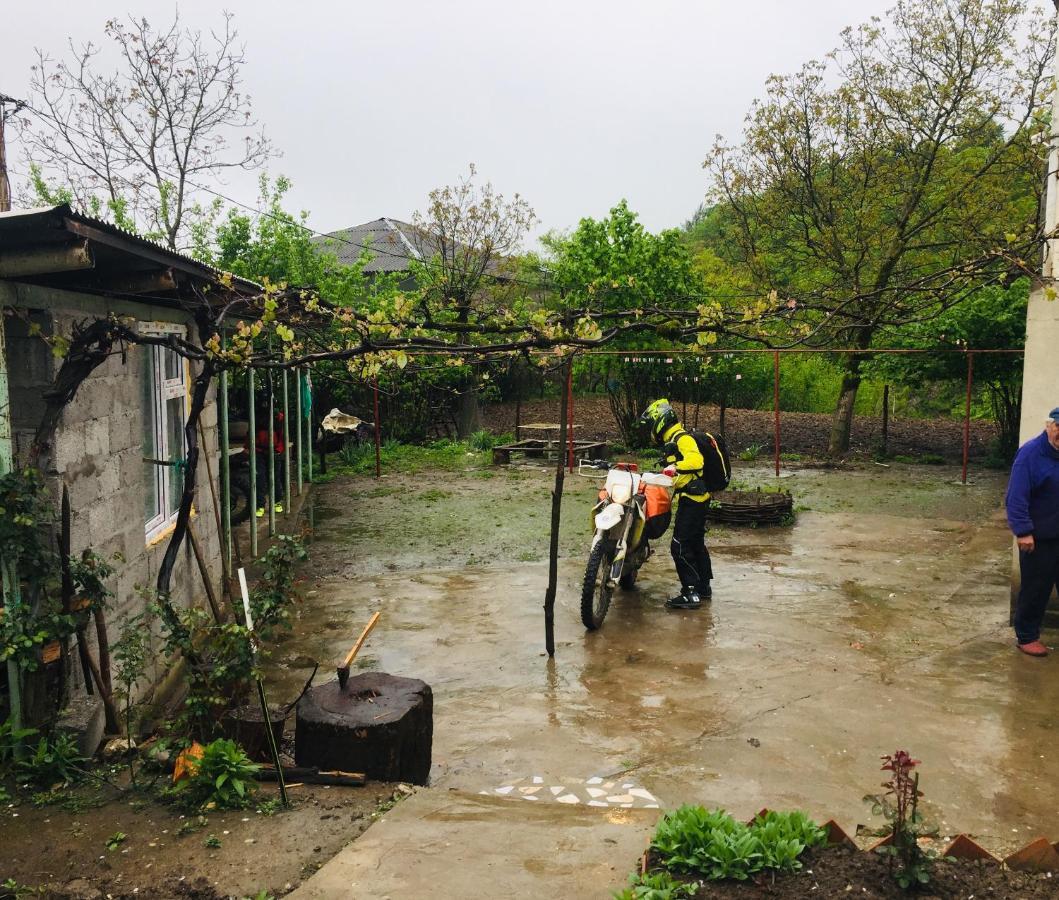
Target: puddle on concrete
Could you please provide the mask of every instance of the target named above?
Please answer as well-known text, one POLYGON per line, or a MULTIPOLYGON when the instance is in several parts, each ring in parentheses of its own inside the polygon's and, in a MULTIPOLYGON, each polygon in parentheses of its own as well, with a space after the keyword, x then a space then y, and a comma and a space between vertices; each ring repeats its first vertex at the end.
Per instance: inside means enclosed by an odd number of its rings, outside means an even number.
MULTIPOLYGON (((340 659, 375 610, 383 615, 358 663, 426 680, 435 690, 434 783, 478 792, 533 772, 546 779, 574 772, 635 773, 636 782, 669 802, 698 801, 748 814, 763 806, 797 806, 853 824, 870 818, 860 798, 878 785, 878 757, 899 745, 923 760, 924 788, 936 808, 956 827, 1016 844, 1028 828, 1049 833, 1059 796, 1052 710, 1059 701, 1059 681, 1049 663, 1015 657, 1006 626, 1010 541, 999 513, 1004 477, 984 472, 968 488, 951 484, 955 470, 908 466, 905 470, 802 471, 782 482, 803 508, 793 529, 712 529, 708 539, 715 565, 714 602, 699 613, 671 613, 662 605, 676 585, 666 546, 645 566, 636 591, 618 593, 602 630, 587 634, 579 622, 579 591, 588 539, 586 512, 594 486, 572 480, 564 504, 554 662, 542 654, 549 473, 476 479, 421 509, 410 505, 401 485, 413 493, 422 486, 393 478, 385 495, 360 504, 354 487, 339 480, 321 490, 316 540, 306 574, 315 580, 281 660, 268 676, 279 696, 294 696, 307 674, 295 661, 340 659)), ((766 479, 765 469, 737 477, 766 479)))

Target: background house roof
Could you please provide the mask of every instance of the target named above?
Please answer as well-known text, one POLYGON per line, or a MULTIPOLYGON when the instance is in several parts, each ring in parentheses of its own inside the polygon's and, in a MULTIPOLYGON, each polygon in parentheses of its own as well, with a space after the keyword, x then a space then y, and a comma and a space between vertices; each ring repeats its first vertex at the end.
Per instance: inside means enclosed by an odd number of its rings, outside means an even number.
POLYGON ((413 225, 399 220, 384 217, 369 222, 332 232, 325 236, 314 239, 313 243, 327 252, 335 255, 341 264, 354 265, 365 248, 373 256, 362 270, 367 273, 384 273, 407 271, 411 260, 422 260, 420 249, 425 244, 422 235, 417 235, 413 225))

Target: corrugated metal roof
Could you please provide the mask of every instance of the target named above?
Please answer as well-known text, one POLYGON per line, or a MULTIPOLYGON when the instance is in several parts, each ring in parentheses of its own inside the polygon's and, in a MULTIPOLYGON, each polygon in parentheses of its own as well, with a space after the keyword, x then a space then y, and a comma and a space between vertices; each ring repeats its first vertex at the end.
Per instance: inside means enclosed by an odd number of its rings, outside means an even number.
MULTIPOLYGON (((122 241, 124 251, 136 255, 138 249, 151 259, 197 275, 207 281, 216 282, 225 273, 186 254, 126 230, 106 221, 74 211, 68 203, 55 206, 13 210, 0 213, 0 245, 16 246, 64 239, 66 235, 79 233, 70 224, 83 226, 122 241)), ((233 276, 233 284, 242 292, 257 293, 262 290, 262 286, 250 280, 233 276)))

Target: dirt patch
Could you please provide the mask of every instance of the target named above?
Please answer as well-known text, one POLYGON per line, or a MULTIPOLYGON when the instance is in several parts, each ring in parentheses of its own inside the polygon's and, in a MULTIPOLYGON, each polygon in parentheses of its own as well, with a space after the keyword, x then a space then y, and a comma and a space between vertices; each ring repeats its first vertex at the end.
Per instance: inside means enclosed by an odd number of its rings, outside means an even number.
MULTIPOLYGON (((889 421, 887 450, 891 454, 916 456, 932 453, 954 463, 962 457, 963 422, 955 419, 901 419, 889 421)), ((826 452, 831 423, 830 414, 781 412, 781 451, 820 456, 826 452)), ((770 411, 730 409, 726 411, 725 433, 733 452, 760 445, 769 454, 773 443, 774 414, 770 411)), ((606 396, 575 397, 574 415, 578 439, 617 440, 620 434, 606 396)), ((881 417, 855 416, 851 434, 851 450, 854 455, 870 455, 881 438, 881 417)), ((972 420, 970 431, 970 456, 977 459, 986 457, 997 435, 993 422, 972 420)), ((484 411, 483 422, 494 433, 514 432, 515 404, 493 404, 484 411)), ((686 425, 718 429, 718 407, 708 405, 683 407, 678 404, 677 410, 686 425)), ((524 402, 521 407, 521 422, 554 422, 558 420, 558 402, 554 400, 524 402)))
MULTIPOLYGON (((906 898, 911 895, 902 889, 889 875, 887 859, 875 854, 841 849, 829 849, 807 853, 802 872, 786 875, 768 875, 744 883, 722 882, 708 883, 695 894, 696 898, 742 898, 746 897, 795 898, 906 898)), ((945 900, 960 898, 985 897, 1007 900, 1059 897, 1059 880, 1046 874, 1021 873, 977 862, 938 860, 934 867, 930 886, 912 896, 945 900)))
MULTIPOLYGON (((375 811, 394 797, 394 786, 378 783, 359 788, 292 786, 293 808, 268 815, 254 810, 209 812, 203 816, 183 815, 176 808, 110 793, 101 805, 69 811, 55 806, 36 808, 28 802, 6 805, 0 812, 0 883, 7 879, 35 888, 46 885, 46 896, 78 898, 105 897, 252 897, 262 891, 278 896, 291 890, 367 828, 375 811), (108 844, 117 833, 126 835, 119 843, 108 844)), ((274 788, 265 785, 258 798, 262 801, 278 796, 274 788)), ((89 803, 104 798, 75 793, 89 803)))

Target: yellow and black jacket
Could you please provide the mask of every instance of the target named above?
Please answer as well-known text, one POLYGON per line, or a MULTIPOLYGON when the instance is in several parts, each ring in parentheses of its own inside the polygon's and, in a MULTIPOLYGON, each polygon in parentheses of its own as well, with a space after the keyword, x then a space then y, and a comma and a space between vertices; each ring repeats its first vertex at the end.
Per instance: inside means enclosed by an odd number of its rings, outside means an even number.
POLYGON ((674 493, 676 497, 700 503, 709 499, 710 494, 706 491, 702 476, 705 462, 697 442, 693 436, 685 430, 682 424, 678 423, 665 432, 662 439, 664 460, 667 465, 674 465, 677 471, 674 481, 674 493))

